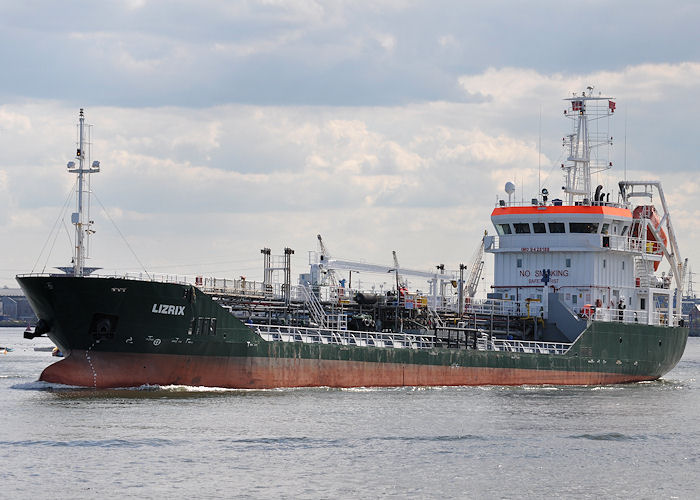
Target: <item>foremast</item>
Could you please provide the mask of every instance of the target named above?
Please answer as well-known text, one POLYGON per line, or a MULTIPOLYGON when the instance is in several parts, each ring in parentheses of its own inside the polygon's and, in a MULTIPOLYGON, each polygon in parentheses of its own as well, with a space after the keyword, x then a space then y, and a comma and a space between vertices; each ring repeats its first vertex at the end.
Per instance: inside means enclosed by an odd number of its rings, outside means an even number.
POLYGON ((81 278, 84 274, 86 256, 87 258, 86 242, 93 231, 91 227, 93 223, 89 218, 90 198, 90 174, 100 172, 100 161, 93 161, 90 165, 90 153, 89 149, 90 143, 88 138, 89 132, 89 125, 85 124, 84 112, 81 107, 79 114, 77 149, 75 158, 78 162, 69 161, 67 165, 68 172, 77 174, 76 191, 76 212, 72 212, 71 221, 75 228, 75 243, 73 251, 73 275, 81 278))
POLYGON ((573 132, 563 139, 563 146, 568 148, 567 164, 561 166, 565 173, 565 182, 564 191, 568 197, 567 201, 569 205, 574 205, 576 201, 586 204, 591 201, 592 195, 591 175, 611 168, 612 164, 609 160, 601 158, 602 154, 601 148, 612 146, 612 139, 607 132, 601 133, 593 132, 590 126, 592 122, 610 117, 615 112, 615 103, 612 97, 599 96, 593 96, 593 87, 589 86, 586 92, 582 92, 580 96, 574 93, 572 97, 564 99, 571 103, 570 110, 564 110, 565 115, 573 121, 573 132))

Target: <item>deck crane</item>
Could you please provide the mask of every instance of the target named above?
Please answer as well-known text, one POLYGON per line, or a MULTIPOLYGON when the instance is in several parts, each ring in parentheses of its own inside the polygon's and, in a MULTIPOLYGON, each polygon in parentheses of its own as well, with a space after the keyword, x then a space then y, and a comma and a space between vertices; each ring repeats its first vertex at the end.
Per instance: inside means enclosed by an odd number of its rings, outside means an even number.
POLYGON ((321 255, 319 259, 322 272, 325 270, 325 278, 323 281, 332 286, 338 286, 338 280, 336 275, 334 269, 328 266, 330 259, 331 258, 327 248, 324 243, 320 234, 318 234, 317 237, 319 242, 321 255))
POLYGON ((469 277, 465 286, 466 290, 465 290, 468 297, 473 298, 477 291, 479 282, 484 265, 483 256, 485 239, 487 232, 485 231, 481 241, 473 256, 470 267, 469 277))
POLYGON ((397 285, 402 289, 408 289, 408 283, 406 279, 399 273, 400 268, 397 257, 396 251, 392 251, 393 258, 395 269, 396 274, 397 272, 397 285))

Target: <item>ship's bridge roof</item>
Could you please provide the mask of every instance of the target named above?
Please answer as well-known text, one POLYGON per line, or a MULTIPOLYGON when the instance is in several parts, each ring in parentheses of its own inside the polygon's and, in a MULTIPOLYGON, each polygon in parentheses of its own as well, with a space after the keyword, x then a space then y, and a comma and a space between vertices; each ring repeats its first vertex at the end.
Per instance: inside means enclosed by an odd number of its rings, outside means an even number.
POLYGON ((607 206, 598 206, 586 205, 574 206, 568 205, 564 206, 552 205, 534 205, 530 206, 521 206, 495 207, 491 215, 493 217, 517 215, 518 216, 543 216, 560 215, 571 216, 578 219, 581 215, 585 216, 606 217, 632 219, 632 212, 626 208, 607 206))

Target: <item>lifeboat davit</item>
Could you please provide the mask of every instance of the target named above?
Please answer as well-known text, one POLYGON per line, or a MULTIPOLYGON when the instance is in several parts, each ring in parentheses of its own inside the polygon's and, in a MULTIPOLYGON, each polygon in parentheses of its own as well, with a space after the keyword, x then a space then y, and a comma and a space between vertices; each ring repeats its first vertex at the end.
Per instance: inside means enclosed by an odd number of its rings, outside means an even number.
MULTIPOLYGON (((638 206, 633 210, 633 219, 649 219, 651 224, 660 236, 661 240, 657 239, 651 229, 647 226, 647 232, 646 236, 647 244, 646 253, 659 254, 663 252, 661 242, 665 247, 667 244, 667 237, 665 232, 661 226, 661 220, 653 204, 646 206, 638 206)), ((633 237, 641 238, 640 232, 641 226, 641 222, 636 222, 632 234, 633 237)), ((658 270, 660 262, 656 261, 654 264, 654 271, 658 270)))

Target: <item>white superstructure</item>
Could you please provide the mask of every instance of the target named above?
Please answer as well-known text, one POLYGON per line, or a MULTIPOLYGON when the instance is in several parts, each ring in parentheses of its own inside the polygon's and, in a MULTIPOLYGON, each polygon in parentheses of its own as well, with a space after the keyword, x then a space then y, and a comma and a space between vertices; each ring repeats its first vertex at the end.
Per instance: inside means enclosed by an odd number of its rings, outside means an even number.
POLYGON ((568 151, 568 163, 562 166, 565 182, 562 199, 550 199, 546 188, 527 204, 512 202, 513 183, 506 184, 507 199, 500 199, 491 216, 497 235, 485 238, 485 250, 494 254, 495 272, 493 290, 496 297, 526 305, 529 314, 547 319, 551 293, 574 313, 600 319, 651 324, 675 324, 680 316, 680 303, 674 312, 672 285, 682 290, 683 264, 679 254, 669 212, 660 181, 623 181, 615 186, 591 186, 591 174, 612 166, 603 153, 613 142, 605 126, 616 109, 612 98, 592 95, 590 86, 587 92, 569 98, 565 115, 573 121, 573 132, 564 138, 564 146, 568 151), (656 274, 663 257, 671 264, 669 273, 656 274), (634 207, 630 202, 638 196, 648 197, 647 205, 634 207), (654 198, 662 204, 658 210, 653 204, 654 198))

